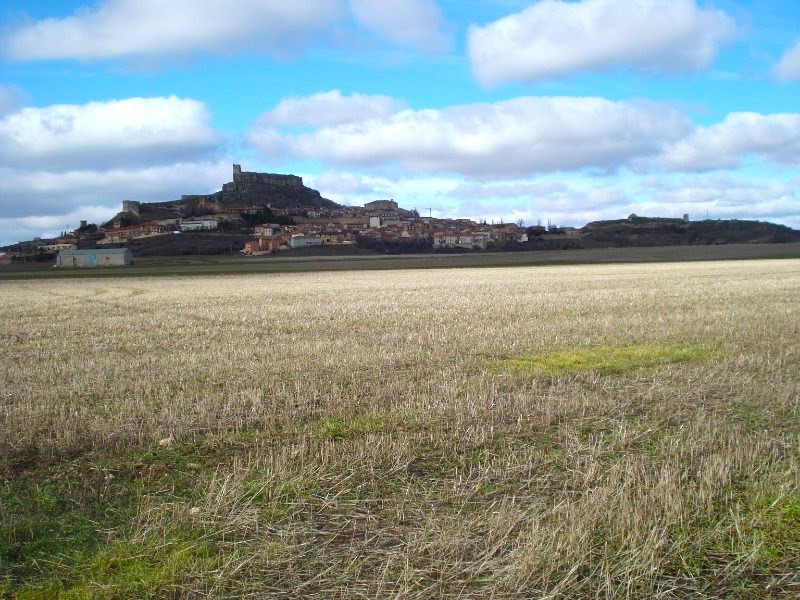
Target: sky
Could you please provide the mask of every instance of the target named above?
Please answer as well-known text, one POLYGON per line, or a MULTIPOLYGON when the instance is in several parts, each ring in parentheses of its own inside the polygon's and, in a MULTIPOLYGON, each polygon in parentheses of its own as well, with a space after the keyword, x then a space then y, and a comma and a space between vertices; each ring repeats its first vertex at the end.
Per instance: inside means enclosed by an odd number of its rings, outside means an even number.
POLYGON ((326 197, 350 206, 385 197, 434 216, 579 226, 594 220, 640 216, 759 219, 800 227, 800 4, 791 0, 228 0, 4 0, 0 5, 0 245, 75 228, 81 219, 100 223, 117 213, 123 200, 162 201, 217 190, 230 179, 232 162, 246 170, 297 174, 326 197))

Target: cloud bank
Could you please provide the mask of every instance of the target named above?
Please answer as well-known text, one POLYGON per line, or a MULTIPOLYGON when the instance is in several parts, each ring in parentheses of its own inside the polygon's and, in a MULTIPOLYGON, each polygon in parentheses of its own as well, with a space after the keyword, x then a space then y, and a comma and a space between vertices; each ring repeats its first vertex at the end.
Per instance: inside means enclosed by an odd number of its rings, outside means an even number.
POLYGON ((695 0, 638 0, 634 2, 620 2, 616 0, 583 0, 579 2, 566 2, 562 0, 542 0, 523 10, 483 26, 471 26, 468 36, 468 52, 473 72, 480 83, 488 87, 513 82, 530 82, 588 71, 597 71, 621 67, 647 72, 682 72, 706 69, 713 61, 721 45, 732 38, 736 29, 733 20, 720 10, 698 8, 695 0))
POLYGON ((75 225, 75 215, 104 220, 116 213, 122 200, 128 198, 153 201, 174 199, 184 193, 204 193, 215 190, 229 175, 231 160, 217 160, 223 138, 212 126, 209 112, 204 104, 195 100, 171 97, 133 98, 75 105, 58 105, 12 109, 0 119, 0 245, 75 225))
POLYGON ((356 93, 344 97, 338 89, 305 97, 292 97, 283 99, 276 107, 262 116, 261 123, 267 126, 297 125, 302 126, 329 126, 387 117, 405 108, 405 102, 385 95, 364 95, 356 93))
POLYGON ((404 0, 400 2, 385 2, 380 0, 304 0, 297 2, 273 0, 106 0, 91 9, 84 9, 64 18, 49 18, 20 25, 9 32, 4 41, 4 55, 15 61, 74 59, 85 61, 124 59, 153 60, 164 57, 181 57, 197 54, 225 55, 257 51, 279 58, 293 57, 310 46, 330 43, 331 33, 345 26, 349 14, 358 28, 390 44, 427 52, 446 50, 451 43, 438 5, 432 0, 404 0))
POLYGON ((157 164, 167 160, 176 162, 205 156, 221 143, 221 137, 210 124, 210 115, 204 104, 191 99, 184 99, 172 96, 156 98, 135 98, 77 105, 55 105, 42 108, 24 108, 0 118, 0 165, 65 169, 90 165, 94 168, 108 168, 121 165, 157 164))
POLYGON ((395 164, 415 172, 451 172, 477 177, 521 176, 536 173, 587 168, 616 169, 638 157, 654 154, 667 142, 683 138, 691 128, 688 122, 677 110, 663 104, 644 102, 614 102, 602 98, 542 97, 522 97, 491 104, 474 104, 422 110, 404 110, 388 117, 323 127, 309 133, 285 134, 260 122, 249 134, 248 143, 272 159, 288 155, 297 158, 319 160, 338 166, 369 166, 395 164))
POLYGON ((481 103, 420 110, 400 109, 402 102, 385 96, 344 96, 335 91, 285 100, 263 115, 247 135, 247 143, 272 161, 288 158, 317 161, 337 167, 393 167, 413 173, 455 173, 478 179, 506 178, 591 169, 609 173, 626 167, 641 173, 656 170, 679 172, 706 171, 738 168, 750 157, 781 168, 800 164, 800 113, 769 114, 733 112, 719 123, 703 127, 692 124, 681 112, 669 104, 643 101, 613 101, 596 97, 520 97, 495 103, 481 103), (306 125, 309 129, 298 132, 286 126, 306 125))
POLYGON ((39 169, 28 170, 0 167, 0 196, 3 200, 0 210, 0 245, 76 227, 82 218, 97 223, 106 221, 119 211, 123 198, 150 201, 172 200, 188 193, 207 193, 219 189, 220 183, 230 178, 231 158, 213 161, 181 162, 138 168, 122 167, 105 170, 97 170, 90 168, 62 171, 39 169))
POLYGON ((280 57, 301 49, 311 37, 327 28, 342 15, 339 0, 305 0, 301 2, 286 2, 279 0, 235 0, 224 2, 217 0, 108 0, 94 9, 81 11, 65 18, 48 18, 19 28, 11 32, 6 41, 6 54, 14 60, 77 59, 88 60, 185 55, 194 52, 229 54, 232 50, 259 49, 280 57))
POLYGON ((181 194, 205 193, 219 189, 222 182, 230 178, 231 161, 227 160, 170 163, 139 168, 122 167, 105 170, 86 168, 63 171, 40 169, 23 170, 0 167, 0 197, 11 200, 17 198, 17 202, 4 202, 2 217, 22 217, 39 214, 46 215, 61 215, 79 206, 100 206, 113 209, 117 212, 123 199, 134 199, 156 201, 178 199, 181 194))
POLYGON ((698 171, 738 167, 746 157, 753 156, 783 166, 797 165, 800 161, 800 114, 793 113, 764 115, 757 113, 731 113, 721 123, 697 129, 685 139, 669 145, 658 161, 663 167, 671 170, 698 171))

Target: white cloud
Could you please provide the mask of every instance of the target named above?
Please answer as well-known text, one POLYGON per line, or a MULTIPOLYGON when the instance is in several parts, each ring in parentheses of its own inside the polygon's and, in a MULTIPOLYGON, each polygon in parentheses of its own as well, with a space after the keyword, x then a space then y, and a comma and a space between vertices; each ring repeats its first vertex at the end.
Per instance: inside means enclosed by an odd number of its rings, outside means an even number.
POLYGON ((79 59, 96 60, 137 57, 180 56, 195 52, 226 54, 237 50, 255 48, 280 56, 299 50, 314 36, 322 32, 343 16, 341 0, 304 0, 300 2, 287 2, 281 0, 120 0, 107 0, 94 9, 84 9, 66 18, 47 18, 13 30, 6 39, 5 52, 13 60, 79 59))
POLYGON ((338 89, 305 97, 291 97, 283 99, 275 108, 262 116, 260 122, 265 125, 328 126, 387 117, 405 108, 405 102, 383 95, 364 95, 356 93, 344 97, 338 89))
POLYGON ((192 160, 210 153, 222 140, 210 123, 210 116, 204 104, 191 99, 183 99, 171 96, 164 98, 135 98, 77 105, 55 105, 42 108, 28 107, 0 118, 0 166, 5 165, 46 168, 51 170, 82 168, 101 169, 124 165, 128 166, 192 160))
POLYGON ((545 203, 537 204, 526 201, 509 201, 503 202, 471 201, 463 203, 450 211, 450 217, 467 217, 477 221, 514 223, 522 219, 527 226, 539 224, 545 225, 550 223, 562 226, 582 226, 589 222, 605 218, 617 218, 630 212, 624 213, 630 201, 620 193, 618 200, 619 204, 614 206, 595 206, 592 193, 576 193, 572 197, 560 199, 545 203))
POLYGON ((450 211, 452 215, 468 215, 473 218, 516 220, 521 217, 529 224, 550 221, 557 224, 581 226, 591 221, 624 218, 631 213, 659 217, 672 217, 688 213, 692 219, 704 219, 707 211, 711 218, 751 219, 781 223, 796 227, 800 226, 800 196, 797 189, 797 181, 761 181, 724 173, 699 176, 664 176, 656 178, 649 176, 617 179, 608 184, 600 183, 597 179, 575 176, 565 179, 566 191, 531 200, 526 194, 517 198, 510 197, 497 202, 468 200, 452 205, 450 211))
POLYGON ((386 43, 428 52, 445 51, 451 44, 440 9, 434 0, 405 0, 394 2, 375 0, 306 0, 299 2, 271 0, 101 0, 95 8, 82 9, 67 17, 44 19, 23 24, 10 30, 4 40, 2 53, 12 60, 22 61, 33 60, 74 59, 87 61, 121 59, 155 62, 162 57, 181 57, 197 53, 224 55, 245 51, 261 51, 279 58, 295 55, 312 44, 331 43, 336 31, 343 27, 347 3, 356 25, 386 43))
POLYGON ((686 204, 704 203, 713 201, 717 201, 728 207, 744 206, 750 204, 753 200, 763 196, 780 197, 786 197, 793 193, 793 187, 787 183, 771 181, 767 182, 749 179, 726 172, 721 172, 696 176, 666 178, 654 185, 645 184, 649 194, 653 199, 662 201, 671 200, 676 200, 686 204))
MULTIPOLYGON (((462 200, 451 209, 452 216, 468 215, 475 220, 514 222, 523 219, 529 226, 538 223, 545 224, 549 221, 555 224, 581 226, 590 221, 604 218, 617 218, 621 215, 628 215, 630 211, 625 212, 632 201, 627 192, 620 187, 612 185, 598 185, 596 181, 590 180, 588 184, 580 178, 570 179, 570 185, 561 184, 560 188, 546 195, 540 195, 532 198, 524 190, 527 182, 521 181, 513 184, 523 192, 520 196, 498 196, 491 200, 487 198, 462 200)), ((541 185, 542 182, 529 181, 527 186, 541 185)))
POLYGON ((533 197, 548 197, 568 190, 567 186, 562 183, 553 181, 537 181, 531 182, 525 181, 487 184, 474 182, 462 183, 450 191, 449 195, 454 198, 465 199, 508 198, 533 197))
POLYGON ((120 210, 122 200, 164 201, 178 199, 181 194, 208 193, 220 189, 222 183, 230 179, 231 159, 212 162, 164 164, 145 168, 118 168, 107 170, 73 170, 61 172, 4 167, 0 169, 0 196, 3 200, 0 210, 0 246, 46 233, 77 226, 79 220, 86 219, 97 222, 110 218, 120 210))
POLYGON ((688 213, 692 219, 704 219, 707 213, 712 218, 727 218, 750 219, 783 223, 796 227, 800 225, 800 200, 795 181, 759 181, 724 173, 695 177, 671 179, 663 182, 661 186, 651 189, 643 197, 639 205, 642 214, 658 213, 667 215, 688 213))
POLYGON ((75 225, 79 213, 90 219, 95 214, 114 215, 123 199, 172 200, 186 193, 204 193, 218 189, 229 178, 230 162, 205 163, 216 151, 221 139, 210 123, 210 115, 202 102, 174 97, 163 98, 136 98, 78 105, 59 105, 18 109, 0 118, 0 238, 6 243, 19 240, 22 232, 41 234, 75 225))
POLYGON ((620 187, 605 185, 595 186, 585 190, 577 190, 571 189, 554 197, 534 201, 533 205, 536 209, 553 214, 563 214, 575 212, 582 213, 601 210, 611 210, 617 212, 622 210, 630 204, 631 200, 627 192, 620 187))
POLYGON ((58 236, 60 232, 74 230, 79 224, 84 219, 92 223, 101 223, 106 221, 116 214, 117 209, 100 206, 79 206, 66 215, 43 215, 7 218, 0 218, 0 246, 10 245, 17 242, 30 240, 39 237, 46 239, 58 236))
POLYGON ((625 218, 631 213, 659 217, 672 217, 688 213, 692 219, 705 218, 707 209, 711 218, 753 219, 781 223, 800 228, 800 180, 792 179, 781 181, 753 179, 726 172, 702 175, 663 174, 657 177, 630 174, 609 179, 576 174, 568 174, 539 179, 525 179, 482 185, 457 176, 441 177, 402 177, 395 179, 359 175, 359 181, 372 187, 377 193, 349 203, 356 204, 379 197, 394 197, 403 207, 416 208, 424 215, 428 214, 427 207, 433 207, 433 216, 509 222, 524 219, 528 225, 548 221, 560 225, 582 226, 590 221, 625 218), (464 198, 461 192, 474 186, 496 195, 464 198), (550 193, 532 197, 528 191, 539 186, 550 193), (522 192, 517 196, 512 195, 512 187, 522 192))
POLYGON ((375 194, 376 190, 373 184, 368 182, 361 175, 341 172, 325 172, 314 178, 311 186, 321 192, 323 196, 330 198, 332 194, 341 197, 345 195, 354 195, 375 194))
POLYGON ((339 171, 325 171, 315 178, 309 177, 304 178, 314 188, 319 190, 323 196, 343 205, 359 206, 372 200, 393 198, 404 208, 418 208, 421 213, 427 214, 427 207, 434 207, 434 216, 441 205, 440 199, 446 196, 448 191, 454 188, 461 181, 458 177, 430 175, 413 176, 406 173, 378 174, 371 170, 367 172, 339 171))
POLYGON ((707 127, 697 128, 688 138, 669 144, 657 162, 667 169, 694 171, 737 167, 748 155, 754 155, 760 158, 783 165, 796 165, 800 160, 800 114, 793 113, 764 115, 756 113, 731 113, 720 123, 707 127))
POLYGON ((364 27, 384 39, 396 45, 405 46, 428 52, 445 51, 450 45, 449 37, 444 32, 444 25, 440 9, 433 0, 402 0, 398 1, 374 0, 350 0, 350 7, 356 21, 364 27))
POLYGON ((230 180, 231 160, 210 162, 171 163, 142 168, 88 169, 61 171, 38 169, 0 168, 0 195, 4 200, 2 207, 2 217, 18 217, 36 214, 64 214, 79 205, 94 205, 118 207, 123 199, 134 199, 150 201, 164 201, 179 198, 181 194, 208 193, 220 189, 223 182, 230 180))
POLYGON ((774 68, 774 73, 779 79, 784 81, 795 80, 800 80, 800 41, 794 46, 786 51, 781 59, 774 68))
POLYGON ((480 177, 525 176, 535 173, 580 169, 590 167, 613 170, 641 157, 657 154, 664 143, 682 138, 691 128, 682 115, 668 105, 644 102, 614 102, 601 98, 523 97, 492 104, 476 104, 415 111, 406 109, 387 118, 321 128, 309 133, 282 136, 274 129, 254 128, 248 139, 249 144, 275 159, 287 155, 300 158, 326 161, 340 166, 396 164, 416 172, 454 172, 480 177))
POLYGON ((735 24, 724 12, 712 9, 699 9, 694 0, 637 0, 633 3, 616 0, 583 0, 579 2, 567 2, 560 0, 542 0, 528 8, 484 26, 471 26, 468 36, 468 51, 474 74, 482 84, 490 86, 510 82, 529 82, 587 71, 603 70, 621 66, 645 71, 668 72, 694 71, 707 68, 713 61, 720 46, 735 34, 735 24))

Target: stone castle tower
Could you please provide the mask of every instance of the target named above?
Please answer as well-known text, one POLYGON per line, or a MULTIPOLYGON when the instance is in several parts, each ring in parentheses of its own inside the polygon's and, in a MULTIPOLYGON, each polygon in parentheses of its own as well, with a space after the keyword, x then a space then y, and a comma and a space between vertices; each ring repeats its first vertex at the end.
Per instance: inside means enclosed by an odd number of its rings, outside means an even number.
POLYGON ((122 204, 122 212, 132 214, 138 216, 140 215, 140 202, 136 201, 129 200, 125 200, 122 204))
POLYGON ((250 172, 243 172, 240 164, 233 164, 233 181, 229 183, 224 184, 222 188, 222 192, 242 192, 260 188, 266 186, 273 186, 277 185, 289 187, 303 187, 303 183, 302 178, 294 175, 250 172))

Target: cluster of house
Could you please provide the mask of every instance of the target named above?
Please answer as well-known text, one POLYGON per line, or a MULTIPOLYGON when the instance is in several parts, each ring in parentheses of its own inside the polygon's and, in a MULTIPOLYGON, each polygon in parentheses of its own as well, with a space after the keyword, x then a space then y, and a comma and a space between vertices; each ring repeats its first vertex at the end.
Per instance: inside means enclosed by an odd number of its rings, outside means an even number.
MULTIPOLYGON (((184 219, 172 219, 160 221, 148 221, 128 226, 122 225, 118 219, 113 222, 111 227, 100 227, 96 228, 94 243, 100 246, 108 246, 127 243, 132 240, 181 232, 196 231, 206 231, 218 229, 220 225, 220 219, 208 217, 210 218, 184 219)), ((82 221, 79 229, 72 232, 64 233, 59 237, 46 243, 36 243, 34 250, 38 253, 50 254, 68 250, 74 250, 78 248, 78 243, 84 236, 80 232, 87 227, 86 221, 82 221)))
POLYGON ((219 229, 220 220, 214 216, 207 218, 179 219, 171 219, 159 221, 146 221, 136 225, 124 226, 115 222, 112 227, 103 229, 104 237, 96 243, 100 244, 115 244, 124 243, 130 240, 169 234, 176 232, 197 231, 207 231, 219 229))
MULTIPOLYGON (((183 233, 213 231, 222 228, 241 232, 243 224, 255 222, 256 214, 264 212, 264 206, 234 206, 235 201, 246 202, 251 192, 263 199, 265 193, 298 194, 307 197, 313 192, 319 197, 319 192, 306 190, 301 177, 283 174, 246 172, 234 163, 232 181, 222 185, 222 191, 206 195, 182 196, 182 201, 148 204, 130 200, 123 201, 121 212, 104 228, 83 221, 78 229, 47 241, 39 239, 14 245, 16 255, 0 257, 0 262, 17 258, 39 260, 58 252, 60 264, 79 265, 85 260, 87 264, 114 264, 130 260, 129 253, 109 251, 139 239, 183 233), (98 254, 98 250, 110 250, 104 254, 98 254)), ((285 208, 267 206, 274 218, 284 224, 265 223, 251 229, 252 237, 245 245, 243 252, 250 255, 266 254, 293 248, 363 243, 372 247, 409 242, 415 247, 483 249, 527 241, 527 234, 520 224, 481 224, 465 219, 437 219, 421 216, 415 211, 401 209, 395 201, 383 199, 366 203, 363 207, 339 206, 312 208, 300 206, 285 208)))
POLYGON ((255 227, 253 239, 246 243, 242 252, 247 255, 271 254, 277 251, 309 246, 349 245, 364 239, 387 243, 421 240, 430 241, 433 248, 452 248, 485 249, 492 246, 503 246, 509 243, 528 241, 528 236, 520 225, 515 224, 485 225, 466 219, 442 219, 430 217, 422 217, 415 211, 400 209, 394 200, 377 200, 366 204, 362 207, 346 207, 305 211, 304 217, 294 215, 295 225, 266 224, 255 227))
MULTIPOLYGON (((312 209, 300 208, 271 209, 273 216, 292 216, 293 225, 266 223, 253 228, 253 238, 245 244, 242 254, 260 255, 309 246, 354 245, 359 239, 369 239, 385 243, 392 243, 415 240, 428 240, 434 248, 456 248, 479 249, 527 241, 526 231, 517 224, 485 225, 466 219, 443 219, 419 216, 416 211, 402 210, 394 200, 377 200, 360 207, 345 207, 312 209)), ((244 207, 226 206, 226 214, 159 221, 147 221, 127 227, 118 219, 102 232, 104 237, 98 241, 98 245, 123 243, 136 239, 179 232, 212 231, 218 229, 227 220, 243 214, 259 212, 260 207, 244 207)))
MULTIPOLYGON (((385 243, 390 243, 414 240, 429 240, 434 248, 458 248, 479 249, 527 241, 525 230, 515 224, 492 225, 480 224, 468 219, 442 219, 419 216, 417 212, 401 209, 394 200, 377 200, 358 207, 320 208, 316 209, 296 208, 271 209, 273 215, 293 217, 294 225, 267 223, 256 226, 253 230, 253 238, 245 243, 242 253, 246 255, 263 255, 285 250, 314 246, 354 245, 360 239, 370 239, 385 243)), ((226 208, 226 214, 213 215, 202 217, 148 221, 125 227, 120 218, 114 220, 111 227, 99 230, 104 235, 96 244, 101 245, 121 244, 131 240, 180 232, 211 231, 218 229, 227 220, 245 214, 258 212, 260 207, 231 206, 226 208)), ((74 249, 69 247, 52 250, 74 249)))
MULTIPOLYGON (((360 243, 392 244, 417 241, 434 249, 457 248, 483 250, 528 240, 528 235, 521 224, 485 224, 466 219, 444 219, 420 216, 417 212, 401 209, 394 200, 377 200, 358 207, 269 209, 275 217, 291 217, 292 225, 265 223, 251 229, 253 237, 244 244, 243 254, 254 256, 310 246, 340 246, 360 243)), ((141 219, 138 202, 126 201, 120 214, 106 227, 95 227, 83 221, 77 230, 35 247, 37 253, 58 253, 58 265, 77 266, 96 264, 127 264, 131 254, 109 252, 95 257, 78 249, 78 241, 87 239, 88 230, 93 247, 110 250, 133 240, 177 233, 215 231, 232 219, 239 221, 242 215, 258 213, 264 208, 256 206, 226 206, 224 212, 206 216, 141 221, 130 225, 131 220, 141 219)), ((563 228, 560 235, 580 235, 579 229, 563 228)))
POLYGON ((358 217, 348 216, 344 217, 322 216, 308 220, 304 223, 288 226, 273 224, 260 225, 254 229, 254 238, 246 243, 242 252, 247 255, 271 254, 278 251, 310 246, 328 246, 353 244, 360 240, 369 239, 385 243, 409 242, 415 240, 426 240, 431 242, 433 248, 455 248, 484 249, 494 246, 501 246, 514 242, 529 241, 525 230, 516 224, 492 225, 482 225, 466 219, 453 220, 424 217, 410 214, 358 217))

